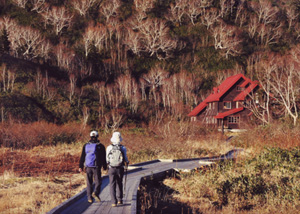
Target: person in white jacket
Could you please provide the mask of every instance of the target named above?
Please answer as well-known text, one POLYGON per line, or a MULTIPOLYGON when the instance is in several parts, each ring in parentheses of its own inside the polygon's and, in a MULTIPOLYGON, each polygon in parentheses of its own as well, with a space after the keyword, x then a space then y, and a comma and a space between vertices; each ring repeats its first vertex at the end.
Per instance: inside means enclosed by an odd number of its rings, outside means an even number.
POLYGON ((129 164, 126 147, 120 143, 123 141, 123 140, 120 132, 114 132, 112 136, 111 141, 112 144, 107 147, 106 154, 106 159, 108 166, 108 171, 110 187, 110 191, 112 203, 113 208, 114 207, 118 205, 122 205, 123 203, 123 182, 124 170, 124 166, 129 164))

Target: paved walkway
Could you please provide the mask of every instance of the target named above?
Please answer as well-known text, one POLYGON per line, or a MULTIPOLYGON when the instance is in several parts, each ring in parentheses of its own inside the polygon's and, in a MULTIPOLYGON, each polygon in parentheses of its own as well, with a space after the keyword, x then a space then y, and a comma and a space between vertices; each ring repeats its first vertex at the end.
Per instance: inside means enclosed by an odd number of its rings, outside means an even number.
POLYGON ((219 157, 207 158, 192 159, 180 160, 158 160, 132 165, 128 173, 127 178, 126 186, 125 195, 123 199, 124 204, 120 206, 116 207, 111 207, 110 195, 109 188, 109 180, 107 176, 104 176, 100 194, 101 202, 95 202, 91 204, 87 203, 86 191, 84 190, 80 193, 48 212, 48 214, 54 214, 58 213, 63 214, 107 214, 135 214, 137 209, 137 192, 141 179, 159 179, 163 178, 168 174, 172 174, 174 170, 178 171, 185 170, 183 171, 199 168, 204 165, 208 165, 212 163, 208 161, 214 161, 224 159, 232 159, 239 150, 235 150, 229 152, 225 155, 219 157))

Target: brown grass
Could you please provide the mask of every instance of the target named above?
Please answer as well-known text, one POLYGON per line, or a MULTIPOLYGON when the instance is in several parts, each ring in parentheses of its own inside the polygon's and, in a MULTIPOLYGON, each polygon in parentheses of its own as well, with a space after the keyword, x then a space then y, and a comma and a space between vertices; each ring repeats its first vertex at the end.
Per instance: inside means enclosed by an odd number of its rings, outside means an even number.
POLYGON ((81 149, 81 145, 77 144, 62 144, 55 146, 40 146, 27 150, 14 150, 7 148, 1 148, 0 153, 1 172, 0 173, 1 194, 0 195, 1 201, 0 209, 1 213, 45 213, 65 200, 82 190, 85 186, 85 182, 84 175, 76 172, 78 168, 78 161, 81 149))
POLYGON ((88 129, 83 129, 81 124, 73 123, 68 124, 64 125, 57 125, 41 121, 42 122, 35 122, 30 124, 14 123, 0 123, 0 145, 17 149, 26 149, 33 148, 37 146, 45 145, 56 145, 62 143, 71 143, 83 139, 87 134, 88 129))
POLYGON ((80 191, 84 188, 84 176, 81 174, 66 174, 55 177, 49 180, 47 177, 18 177, 12 172, 5 171, 5 172, 1 177, 1 188, 0 199, 1 197, 0 209, 1 213, 45 213, 47 212, 62 202, 80 191))
POLYGON ((184 203, 201 213, 284 213, 297 213, 300 207, 300 203, 299 162, 299 150, 300 146, 299 135, 299 127, 289 128, 282 124, 275 124, 271 126, 256 128, 240 134, 228 144, 244 148, 244 153, 236 161, 222 167, 218 167, 208 171, 201 171, 186 175, 182 175, 180 181, 174 178, 165 180, 164 184, 177 193, 169 196, 182 203, 184 203), (250 192, 251 188, 257 189, 257 185, 260 189, 264 188, 264 193, 255 193, 250 192), (219 192, 221 187, 226 187, 228 192, 223 195, 219 192), (221 197, 225 196, 226 200, 221 197))
MULTIPOLYGON (((32 124, 1 124, 0 141, 2 145, 0 149, 0 213, 43 213, 48 211, 70 197, 82 190, 85 186, 84 175, 77 173, 79 158, 83 144, 88 140, 89 129, 81 130, 79 124, 60 126, 40 122, 32 124), (10 137, 13 143, 9 143, 10 137), (22 143, 18 143, 19 139, 22 143)), ((300 145, 299 128, 286 128, 284 125, 254 129, 240 134, 229 142, 224 141, 227 137, 215 131, 195 126, 185 123, 167 123, 145 129, 141 128, 123 129, 119 130, 124 138, 123 144, 127 147, 129 159, 131 164, 154 159, 169 159, 201 157, 218 155, 223 154, 236 147, 241 147, 245 149, 245 155, 238 161, 242 162, 248 158, 254 157, 267 147, 292 148, 300 145)), ((230 213, 237 209, 233 206, 227 206, 218 211, 211 204, 216 194, 214 189, 207 185, 208 181, 203 177, 196 177, 189 180, 184 178, 180 181, 166 180, 166 185, 178 190, 181 194, 171 196, 192 207, 200 203, 203 213, 230 213), (194 190, 198 191, 196 195, 194 190)), ((110 143, 111 133, 106 134, 100 131, 100 141, 107 147, 110 143)), ((255 211, 267 210, 271 213, 278 208, 274 202, 272 206, 256 206, 255 211)), ((218 175, 220 179, 226 176, 226 172, 218 175)), ((239 171, 231 171, 232 175, 239 175, 239 171)), ((293 205, 288 209, 293 211, 293 205)))

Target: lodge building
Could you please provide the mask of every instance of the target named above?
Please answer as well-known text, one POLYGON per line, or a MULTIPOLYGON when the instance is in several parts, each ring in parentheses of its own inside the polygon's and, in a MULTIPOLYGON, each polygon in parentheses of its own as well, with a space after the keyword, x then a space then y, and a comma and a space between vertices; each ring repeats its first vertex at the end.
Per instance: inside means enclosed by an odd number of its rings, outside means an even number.
POLYGON ((192 121, 200 121, 206 125, 212 125, 222 129, 223 132, 225 128, 226 129, 242 129, 244 124, 248 122, 251 115, 251 111, 245 107, 247 100, 251 99, 249 95, 255 93, 259 86, 257 81, 253 81, 246 77, 242 74, 239 74, 229 77, 224 81, 219 86, 214 88, 211 94, 197 106, 188 114, 192 121))

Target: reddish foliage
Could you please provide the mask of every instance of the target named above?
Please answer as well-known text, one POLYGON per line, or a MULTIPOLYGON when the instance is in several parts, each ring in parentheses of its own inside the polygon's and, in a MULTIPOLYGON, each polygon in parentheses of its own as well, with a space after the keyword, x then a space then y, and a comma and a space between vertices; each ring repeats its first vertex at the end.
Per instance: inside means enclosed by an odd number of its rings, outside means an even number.
POLYGON ((77 168, 79 157, 76 155, 72 155, 68 153, 63 153, 56 156, 50 157, 43 157, 38 154, 31 154, 27 151, 28 152, 20 151, 13 151, 7 150, 0 154, 0 174, 7 170, 11 170, 15 173, 20 176, 37 176, 48 175, 53 176, 57 175, 61 173, 69 173, 73 172, 74 173, 77 168))
POLYGON ((0 145, 7 147, 18 148, 26 149, 41 145, 55 145, 59 143, 71 143, 80 140, 83 135, 84 130, 82 130, 81 124, 69 124, 61 126, 49 123, 43 122, 36 122, 29 124, 21 124, 17 123, 9 124, 0 124, 0 145))

